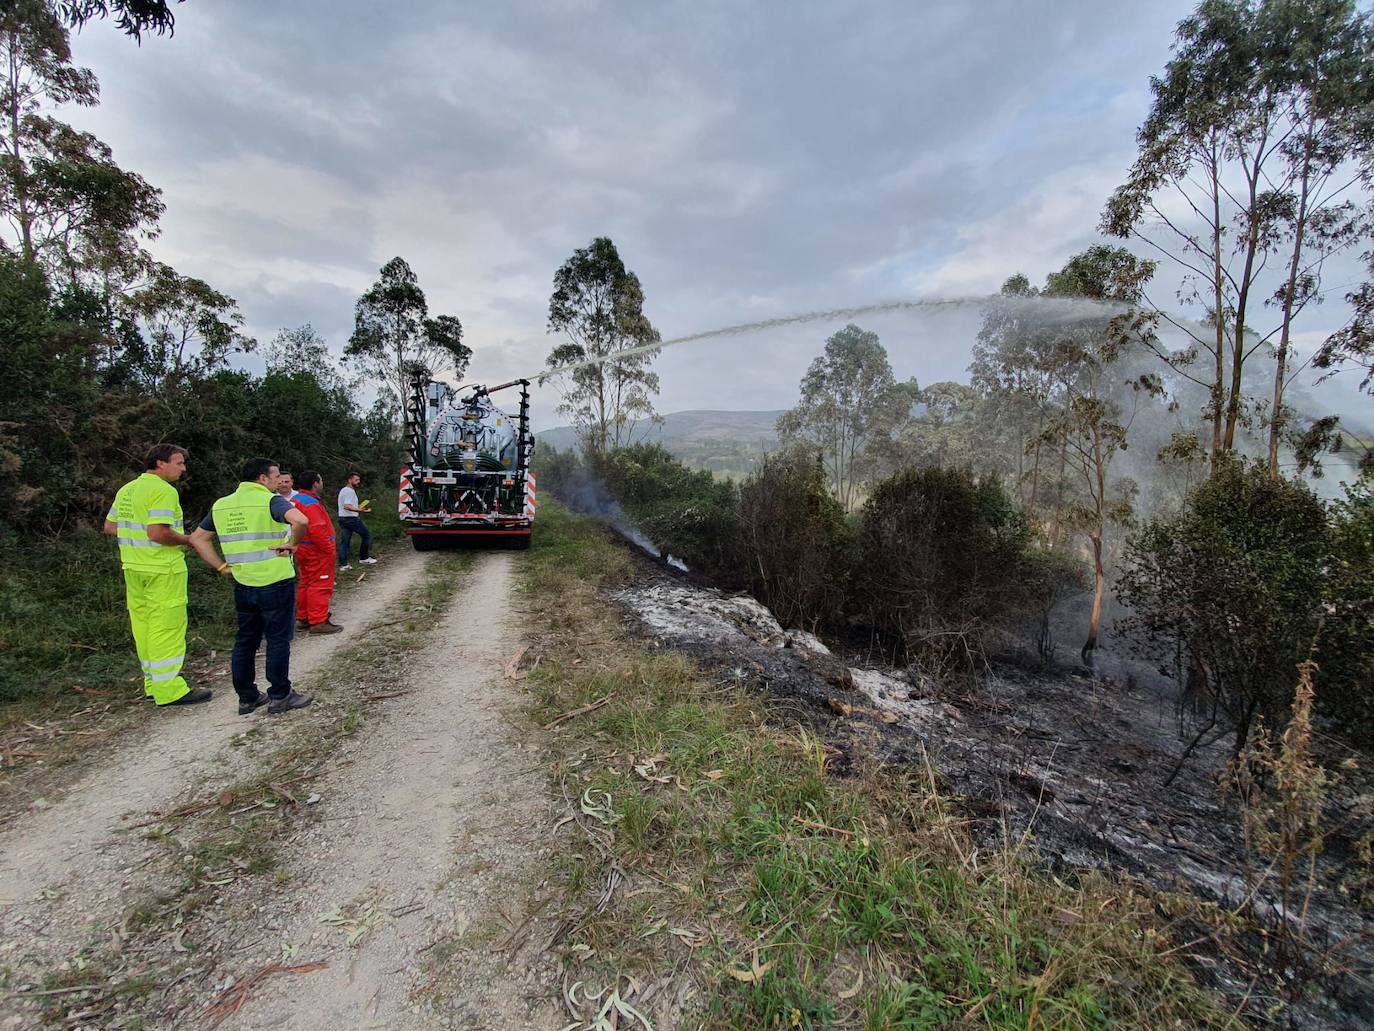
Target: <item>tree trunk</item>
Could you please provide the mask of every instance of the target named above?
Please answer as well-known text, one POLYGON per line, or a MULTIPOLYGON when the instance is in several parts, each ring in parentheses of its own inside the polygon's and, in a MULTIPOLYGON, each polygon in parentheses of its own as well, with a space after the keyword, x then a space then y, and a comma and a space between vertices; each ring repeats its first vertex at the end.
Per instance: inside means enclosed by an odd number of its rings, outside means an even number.
POLYGON ((1245 356, 1245 320, 1259 237, 1260 225, 1256 209, 1259 179, 1261 175, 1264 150, 1268 137, 1267 129, 1261 136, 1255 149, 1253 165, 1247 177, 1248 224, 1244 269, 1240 282, 1233 333, 1233 346, 1230 391, 1227 401, 1225 433, 1223 439, 1223 449, 1228 452, 1233 449, 1242 396, 1242 379, 1245 356))
POLYGON ((1212 245, 1213 249, 1215 346, 1214 378, 1211 397, 1212 439, 1209 455, 1209 463, 1214 468, 1221 451, 1225 338, 1225 325, 1223 316, 1224 294, 1222 263, 1222 228, 1221 223, 1219 169, 1216 140, 1213 136, 1210 169, 1213 206, 1213 224, 1212 245))
POLYGON ((20 84, 20 69, 18 55, 19 40, 11 34, 7 42, 9 58, 9 76, 8 89, 11 101, 8 113, 10 122, 11 140, 10 154, 14 160, 14 189, 20 235, 21 253, 25 261, 32 261, 35 255, 32 240, 32 226, 33 218, 28 205, 26 174, 20 135, 21 115, 20 84))
POLYGON ((1105 573, 1102 557, 1102 537, 1100 532, 1096 532, 1090 537, 1093 549, 1095 580, 1094 597, 1087 638, 1081 652, 1082 661, 1090 669, 1094 667, 1094 654, 1097 646, 1105 594, 1105 573))
POLYGON ((1295 294, 1306 222, 1313 148, 1313 123, 1309 118, 1307 137, 1304 146, 1304 155, 1298 211, 1295 226, 1295 237, 1283 305, 1281 332, 1277 355, 1268 454, 1269 475, 1272 480, 1279 479, 1278 451, 1283 424, 1282 409, 1295 294))

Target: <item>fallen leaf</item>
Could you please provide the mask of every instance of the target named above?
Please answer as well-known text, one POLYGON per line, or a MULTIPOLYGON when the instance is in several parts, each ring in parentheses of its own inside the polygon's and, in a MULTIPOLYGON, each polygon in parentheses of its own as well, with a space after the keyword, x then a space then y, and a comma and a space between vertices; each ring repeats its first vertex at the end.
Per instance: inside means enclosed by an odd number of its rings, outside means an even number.
POLYGON ((726 771, 719 769, 715 769, 713 770, 705 771, 702 775, 707 779, 713 781, 717 781, 724 777, 726 771))
POLYGON ((827 699, 829 708, 838 715, 845 716, 851 716, 853 711, 853 706, 834 698, 827 699))
POLYGON ((729 967, 726 972, 735 979, 745 983, 758 983, 768 971, 774 966, 776 961, 769 961, 763 964, 759 963, 757 950, 755 949, 750 970, 743 970, 729 967))

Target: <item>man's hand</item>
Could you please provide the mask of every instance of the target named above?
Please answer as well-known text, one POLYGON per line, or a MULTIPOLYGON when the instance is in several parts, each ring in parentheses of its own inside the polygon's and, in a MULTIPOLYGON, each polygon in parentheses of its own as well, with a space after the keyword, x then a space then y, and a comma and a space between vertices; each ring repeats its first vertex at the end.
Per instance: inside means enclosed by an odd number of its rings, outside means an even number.
POLYGON ((155 543, 164 546, 171 546, 181 547, 188 546, 192 543, 189 537, 173 529, 169 524, 151 524, 147 529, 148 538, 155 543))
POLYGON ((273 549, 279 557, 291 557, 297 548, 297 543, 293 542, 288 542, 273 549))

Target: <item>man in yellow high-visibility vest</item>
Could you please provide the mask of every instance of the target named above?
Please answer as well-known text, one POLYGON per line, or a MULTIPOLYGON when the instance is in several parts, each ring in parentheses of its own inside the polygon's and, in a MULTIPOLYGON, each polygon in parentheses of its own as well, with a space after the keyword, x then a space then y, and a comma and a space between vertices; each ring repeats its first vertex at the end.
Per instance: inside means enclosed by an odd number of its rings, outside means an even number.
POLYGON ((160 706, 193 704, 210 700, 212 693, 208 688, 190 688, 181 673, 186 651, 187 613, 187 571, 183 549, 191 542, 183 532, 183 515, 175 483, 186 470, 186 451, 173 444, 158 444, 147 454, 144 473, 118 490, 104 525, 104 533, 117 539, 126 588, 126 599, 136 650, 142 666, 145 696, 160 706))
POLYGON ((211 511, 191 535, 190 543, 200 557, 222 575, 233 577, 238 629, 231 657, 232 680, 239 699, 239 715, 248 715, 264 704, 273 715, 309 705, 312 696, 293 690, 289 675, 290 647, 295 625, 296 586, 293 553, 308 528, 308 518, 289 501, 275 492, 279 479, 279 465, 267 458, 253 458, 244 465, 236 492, 216 500, 211 511), (265 674, 270 688, 265 694, 257 687, 255 667, 256 652, 266 638, 265 674), (224 556, 222 561, 212 542, 216 535, 224 556))

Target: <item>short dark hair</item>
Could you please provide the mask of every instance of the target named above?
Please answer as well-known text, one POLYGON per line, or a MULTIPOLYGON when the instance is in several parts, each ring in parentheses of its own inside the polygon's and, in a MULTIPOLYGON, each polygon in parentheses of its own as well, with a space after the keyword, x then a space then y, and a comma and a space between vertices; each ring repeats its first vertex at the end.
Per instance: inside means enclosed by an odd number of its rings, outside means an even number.
POLYGON ((318 484, 322 482, 322 477, 321 473, 312 469, 302 470, 297 481, 297 487, 307 491, 312 490, 318 484))
POLYGON ((355 476, 361 479, 361 473, 357 471, 350 471, 345 478, 345 480, 350 479, 355 476))
POLYGON ((156 469, 159 462, 170 462, 175 454, 181 453, 184 457, 187 453, 185 449, 177 445, 168 443, 162 443, 153 447, 147 454, 145 461, 145 471, 151 471, 156 469))
POLYGON ((267 458, 255 457, 245 462, 241 469, 241 482, 252 482, 270 473, 271 468, 278 466, 277 461, 267 458))

